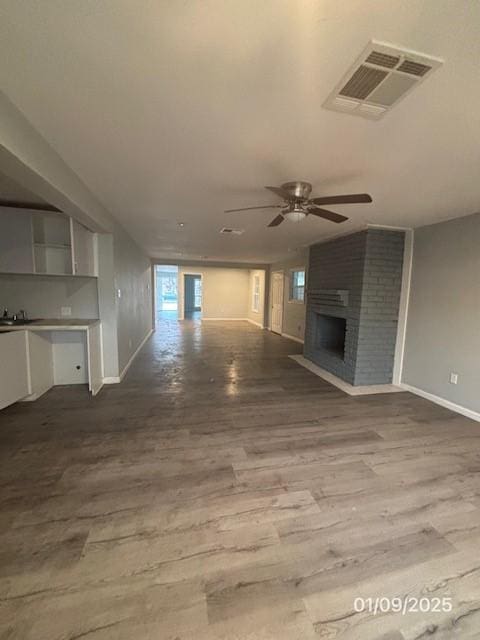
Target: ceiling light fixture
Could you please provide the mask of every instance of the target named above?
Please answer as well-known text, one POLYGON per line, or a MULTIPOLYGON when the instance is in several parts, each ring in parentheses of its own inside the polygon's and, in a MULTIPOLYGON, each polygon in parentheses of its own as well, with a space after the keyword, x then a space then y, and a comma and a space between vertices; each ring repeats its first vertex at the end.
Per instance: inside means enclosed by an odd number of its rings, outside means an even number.
POLYGON ((300 205, 295 205, 293 208, 283 213, 283 217, 287 220, 291 222, 300 222, 306 217, 306 213, 300 205))
POLYGON ((183 227, 185 226, 185 223, 184 222, 180 222, 179 221, 178 226, 183 227))

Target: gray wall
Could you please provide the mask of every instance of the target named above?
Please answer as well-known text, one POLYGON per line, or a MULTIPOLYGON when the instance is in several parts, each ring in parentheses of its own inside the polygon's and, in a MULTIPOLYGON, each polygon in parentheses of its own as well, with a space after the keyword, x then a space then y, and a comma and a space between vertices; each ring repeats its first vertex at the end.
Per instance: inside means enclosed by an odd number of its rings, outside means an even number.
MULTIPOLYGON (((269 271, 270 277, 273 271, 284 271, 284 293, 283 316, 283 327, 282 332, 289 335, 303 340, 305 333, 305 323, 306 305, 295 302, 289 302, 290 278, 290 270, 294 268, 304 268, 306 272, 307 282, 308 287, 308 248, 305 251, 297 253, 291 258, 272 264, 269 271)), ((268 326, 270 326, 270 321, 271 307, 269 294, 268 315, 268 326)))
POLYGON ((477 412, 480 410, 480 214, 466 217, 417 229, 414 236, 413 265, 402 381, 408 384, 477 412), (449 384, 450 372, 459 373, 458 385, 449 384))
POLYGON ((0 299, 1 313, 6 306, 10 313, 15 313, 21 309, 25 309, 31 318, 61 318, 61 307, 71 307, 71 318, 99 318, 97 287, 96 279, 83 277, 0 274, 0 299))
POLYGON ((118 351, 118 357, 119 375, 121 373, 143 340, 152 328, 151 262, 126 232, 119 225, 115 225, 115 230, 113 236, 114 279, 116 297, 118 351), (120 297, 117 296, 120 289, 120 297))
POLYGON ((118 349, 117 316, 114 269, 114 253, 113 236, 110 234, 99 234, 97 239, 98 243, 98 284, 99 306, 99 316, 101 320, 104 370, 104 376, 116 378, 119 376, 118 349))

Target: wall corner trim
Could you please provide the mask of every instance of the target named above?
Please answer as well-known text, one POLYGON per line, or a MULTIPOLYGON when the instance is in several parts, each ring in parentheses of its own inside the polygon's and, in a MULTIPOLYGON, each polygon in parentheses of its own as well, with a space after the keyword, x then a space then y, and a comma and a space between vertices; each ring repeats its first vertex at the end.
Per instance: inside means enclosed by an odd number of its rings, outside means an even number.
POLYGON ((248 319, 247 318, 239 317, 238 318, 228 317, 222 318, 224 317, 202 317, 201 320, 204 321, 248 321, 248 319))
POLYGON ((399 386, 405 390, 424 398, 434 403, 444 407, 471 419, 480 423, 480 413, 476 412, 472 410, 430 393, 422 389, 402 382, 399 386))

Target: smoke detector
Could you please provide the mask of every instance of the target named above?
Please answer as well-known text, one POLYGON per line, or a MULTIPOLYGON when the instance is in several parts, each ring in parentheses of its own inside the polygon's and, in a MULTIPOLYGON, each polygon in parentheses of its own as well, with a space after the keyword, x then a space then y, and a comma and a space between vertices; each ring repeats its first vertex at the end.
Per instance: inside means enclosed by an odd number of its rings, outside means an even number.
POLYGON ((371 119, 379 119, 401 99, 422 82, 438 68, 443 64, 443 60, 418 52, 399 48, 389 44, 372 40, 329 96, 323 106, 328 109, 349 113, 371 119))

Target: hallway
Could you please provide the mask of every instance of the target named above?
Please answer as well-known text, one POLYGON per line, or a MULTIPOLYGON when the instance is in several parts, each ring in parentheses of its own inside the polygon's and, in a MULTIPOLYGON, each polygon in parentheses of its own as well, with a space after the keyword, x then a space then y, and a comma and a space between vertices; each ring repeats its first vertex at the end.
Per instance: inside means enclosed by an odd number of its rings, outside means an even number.
POLYGON ((94 399, 80 387, 55 387, 35 403, 15 404, 0 413, 2 507, 0 581, 1 615, 0 638, 21 640, 285 640, 342 639, 391 640, 478 638, 480 613, 473 605, 480 595, 477 542, 480 529, 480 425, 408 393, 350 397, 295 363, 288 355, 301 353, 301 345, 243 322, 163 322, 144 347, 121 384, 108 386, 94 399), (454 613, 438 612, 376 615, 353 611, 355 597, 423 595, 452 597, 454 613))

